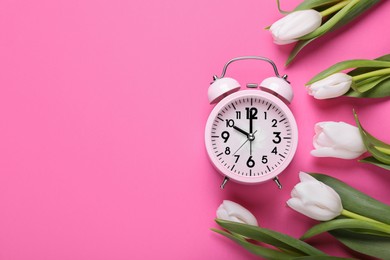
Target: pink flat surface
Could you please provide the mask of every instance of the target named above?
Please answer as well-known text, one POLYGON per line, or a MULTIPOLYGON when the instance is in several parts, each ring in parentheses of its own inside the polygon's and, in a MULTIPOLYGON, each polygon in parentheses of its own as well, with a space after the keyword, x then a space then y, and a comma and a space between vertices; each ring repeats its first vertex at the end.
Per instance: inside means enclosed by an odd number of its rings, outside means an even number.
MULTIPOLYGON (((120 1, 116 0, 74 1, 5 1, 0 3, 0 259, 258 259, 234 243, 210 231, 214 226, 215 211, 223 199, 229 199, 242 204, 254 213, 262 226, 298 237, 316 222, 287 208, 285 204, 301 170, 327 173, 386 203, 390 203, 389 188, 390 172, 351 160, 313 158, 309 155, 316 122, 332 120, 353 123, 352 108, 356 109, 365 128, 383 141, 390 142, 389 100, 362 100, 343 98, 324 101, 315 100, 306 93, 304 83, 315 74, 338 61, 355 58, 375 58, 389 52, 390 40, 388 36, 390 1, 385 1, 352 24, 317 41, 303 51, 294 64, 287 68, 283 67, 291 46, 274 46, 270 34, 262 28, 281 17, 274 1, 120 1), (274 60, 281 72, 288 74, 296 92, 291 108, 298 123, 300 141, 295 159, 281 177, 284 188, 280 192, 272 182, 250 187, 229 183, 224 191, 218 188, 222 178, 212 167, 206 155, 203 138, 206 120, 212 108, 207 102, 207 88, 214 74, 219 74, 227 60, 240 55, 262 55, 274 60)), ((260 81, 273 73, 267 65, 248 61, 233 66, 227 73, 242 82, 260 81)), ((362 257, 351 252, 326 234, 310 242, 332 255, 362 257)), ((283 9, 292 9, 300 0, 282 2, 283 9)))

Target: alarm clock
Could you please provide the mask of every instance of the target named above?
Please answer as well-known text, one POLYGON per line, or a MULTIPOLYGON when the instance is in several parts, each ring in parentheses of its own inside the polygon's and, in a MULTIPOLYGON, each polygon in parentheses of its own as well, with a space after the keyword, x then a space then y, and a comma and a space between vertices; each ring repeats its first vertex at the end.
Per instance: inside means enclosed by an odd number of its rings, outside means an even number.
POLYGON ((216 104, 208 118, 205 129, 205 144, 208 155, 213 165, 224 177, 221 187, 223 189, 229 180, 245 184, 256 184, 265 182, 269 180, 274 180, 280 189, 282 186, 277 176, 283 172, 293 159, 298 143, 298 131, 295 119, 288 105, 293 100, 293 90, 287 79, 287 75, 280 76, 276 66, 272 60, 259 56, 245 56, 232 59, 225 64, 221 76, 213 76, 213 80, 208 90, 208 99, 211 104, 216 104), (236 80, 225 76, 228 66, 233 62, 250 59, 264 61, 272 65, 276 76, 264 79, 260 84, 254 83, 246 83, 246 89, 240 90, 240 83, 236 80))

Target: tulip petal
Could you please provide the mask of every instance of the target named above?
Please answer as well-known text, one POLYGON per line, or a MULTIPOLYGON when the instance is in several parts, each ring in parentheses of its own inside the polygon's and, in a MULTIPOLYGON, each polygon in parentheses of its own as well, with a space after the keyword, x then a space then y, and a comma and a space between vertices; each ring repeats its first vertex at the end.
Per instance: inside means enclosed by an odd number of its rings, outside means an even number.
POLYGON ((331 220, 340 214, 340 212, 337 213, 329 211, 328 209, 324 209, 319 207, 315 205, 306 205, 304 204, 299 200, 295 198, 292 198, 287 201, 287 205, 296 211, 306 216, 316 220, 323 221, 331 220))
POLYGON ((365 152, 364 144, 362 139, 358 128, 349 124, 342 122, 330 122, 323 125, 323 131, 333 142, 335 147, 342 147, 355 152, 365 152))
POLYGON ((291 198, 286 202, 288 206, 295 210, 296 211, 302 214, 306 215, 305 212, 306 212, 305 207, 301 200, 300 200, 296 198, 291 198))
POLYGON ((346 150, 339 149, 335 149, 330 147, 323 147, 318 149, 310 151, 310 153, 311 155, 317 157, 330 157, 344 159, 355 159, 362 155, 362 153, 353 152, 346 150))
POLYGON ((274 23, 269 29, 273 37, 276 44, 282 45, 294 42, 299 38, 315 30, 320 26, 322 21, 322 17, 320 13, 312 9, 303 10, 292 12, 274 23))
POLYGON ((305 215, 314 219, 322 221, 327 220, 333 219, 339 215, 343 209, 340 197, 337 192, 332 189, 332 188, 317 180, 311 176, 301 171, 299 175, 300 176, 301 182, 297 184, 294 188, 291 193, 291 199, 287 201, 288 205, 295 210, 305 215))
POLYGON ((343 73, 335 73, 321 80, 317 81, 313 83, 307 87, 308 94, 311 95, 317 99, 325 99, 338 97, 346 93, 350 88, 352 84, 352 77, 347 74, 343 73))
POLYGON ((301 171, 299 173, 299 178, 301 182, 312 181, 318 181, 315 178, 305 172, 301 171))
MULTIPOLYGON (((326 187, 322 183, 318 182, 307 182, 303 183, 301 182, 294 187, 296 191, 300 196, 301 201, 306 205, 321 205, 322 208, 335 208, 337 204, 334 203, 334 201, 338 201, 339 197, 335 197, 334 194, 329 192, 326 187)), ((339 208, 337 207, 336 211, 339 208)))
POLYGON ((326 221, 332 219, 339 214, 336 215, 332 212, 330 212, 325 209, 323 209, 313 205, 307 205, 303 204, 300 200, 293 198, 292 198, 287 201, 287 205, 296 211, 306 216, 316 220, 322 221, 326 221))
POLYGON ((317 99, 326 99, 339 97, 343 95, 349 91, 351 84, 346 82, 342 83, 341 83, 330 86, 329 85, 323 86, 324 87, 318 89, 313 96, 317 99))
POLYGON ((227 220, 231 219, 229 217, 229 215, 224 207, 224 206, 222 203, 218 208, 216 213, 217 217, 221 219, 227 220))
POLYGON ((311 151, 311 155, 318 157, 330 157, 346 159, 355 159, 367 151, 364 144, 358 128, 343 122, 333 122, 320 122, 315 125, 315 135, 313 138, 313 145, 315 150, 311 151))
POLYGON ((322 208, 317 205, 306 205, 307 214, 305 215, 313 219, 320 221, 327 221, 333 219, 341 214, 339 213, 341 212, 334 212, 327 209, 322 208))
POLYGON ((234 202, 228 200, 224 200, 222 204, 218 207, 217 212, 217 217, 221 219, 243 223, 258 226, 258 224, 257 220, 252 213, 240 205, 234 202))
POLYGON ((315 148, 326 147, 332 146, 333 144, 332 140, 324 133, 322 132, 318 132, 313 139, 313 145, 315 148))

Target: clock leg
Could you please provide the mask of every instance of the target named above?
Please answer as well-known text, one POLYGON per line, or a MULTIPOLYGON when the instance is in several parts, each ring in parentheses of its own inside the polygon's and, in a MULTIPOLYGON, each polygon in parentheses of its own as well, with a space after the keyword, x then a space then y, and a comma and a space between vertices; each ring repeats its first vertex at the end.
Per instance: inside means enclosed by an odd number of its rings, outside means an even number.
POLYGON ((221 189, 225 189, 224 188, 226 184, 229 180, 229 178, 228 177, 224 177, 222 184, 220 186, 221 189))
POLYGON ((279 189, 282 189, 282 185, 277 177, 276 177, 273 179, 274 181, 277 185, 279 189))

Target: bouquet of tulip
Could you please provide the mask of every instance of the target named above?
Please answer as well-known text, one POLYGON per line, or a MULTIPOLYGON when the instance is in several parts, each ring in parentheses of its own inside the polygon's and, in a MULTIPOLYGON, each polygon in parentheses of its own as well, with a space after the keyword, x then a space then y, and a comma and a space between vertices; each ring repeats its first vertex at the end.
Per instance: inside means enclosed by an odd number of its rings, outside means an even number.
POLYGON ((217 216, 216 223, 228 231, 213 229, 212 230, 236 242, 247 250, 258 256, 268 259, 315 259, 337 259, 342 259, 344 258, 332 257, 303 241, 279 232, 264 228, 259 227, 256 219, 251 212, 240 205, 231 201, 225 200, 220 206, 217 211, 217 216))
POLYGON ((390 255, 390 206, 382 203, 368 196, 340 181, 327 175, 319 174, 309 174, 302 172, 299 175, 301 182, 295 186, 291 194, 292 198, 287 201, 288 206, 301 213, 309 217, 323 222, 309 229, 300 239, 304 240, 320 234, 324 232, 328 232, 342 243, 353 250, 368 255, 384 259, 388 259, 390 255))
POLYGON ((343 95, 353 97, 364 97, 371 98, 386 97, 390 96, 390 54, 371 60, 358 59, 340 62, 332 66, 318 74, 307 83, 308 87, 307 86, 308 93, 317 99, 326 99, 338 97, 343 95), (354 69, 346 73, 342 72, 348 69, 354 69))
POLYGON ((343 122, 320 122, 315 125, 315 135, 313 139, 313 145, 315 149, 311 151, 311 154, 316 157, 331 157, 345 159, 356 159, 368 151, 372 155, 360 160, 360 162, 369 163, 385 169, 390 170, 390 145, 383 142, 373 136, 363 128, 356 114, 354 112, 357 127, 351 125, 343 122))
POLYGON ((279 1, 277 1, 279 11, 282 13, 288 13, 287 15, 267 28, 272 34, 275 43, 281 45, 297 42, 286 63, 287 66, 305 46, 326 33, 334 30, 345 25, 364 12, 379 2, 379 0, 305 0, 291 12, 285 12, 280 9, 279 1))
POLYGON ((381 258, 387 258, 390 254, 390 207, 362 193, 342 182, 329 176, 320 174, 308 174, 301 172, 300 177, 301 182, 297 184, 291 193, 292 198, 287 201, 287 205, 299 212, 316 220, 325 221, 308 230, 299 240, 287 235, 269 229, 258 227, 256 218, 247 210, 234 202, 224 201, 217 211, 217 217, 216 222, 227 231, 212 229, 216 232, 236 242, 252 253, 268 259, 343 259, 330 256, 302 241, 327 231, 342 243, 353 250, 368 255, 381 258))

